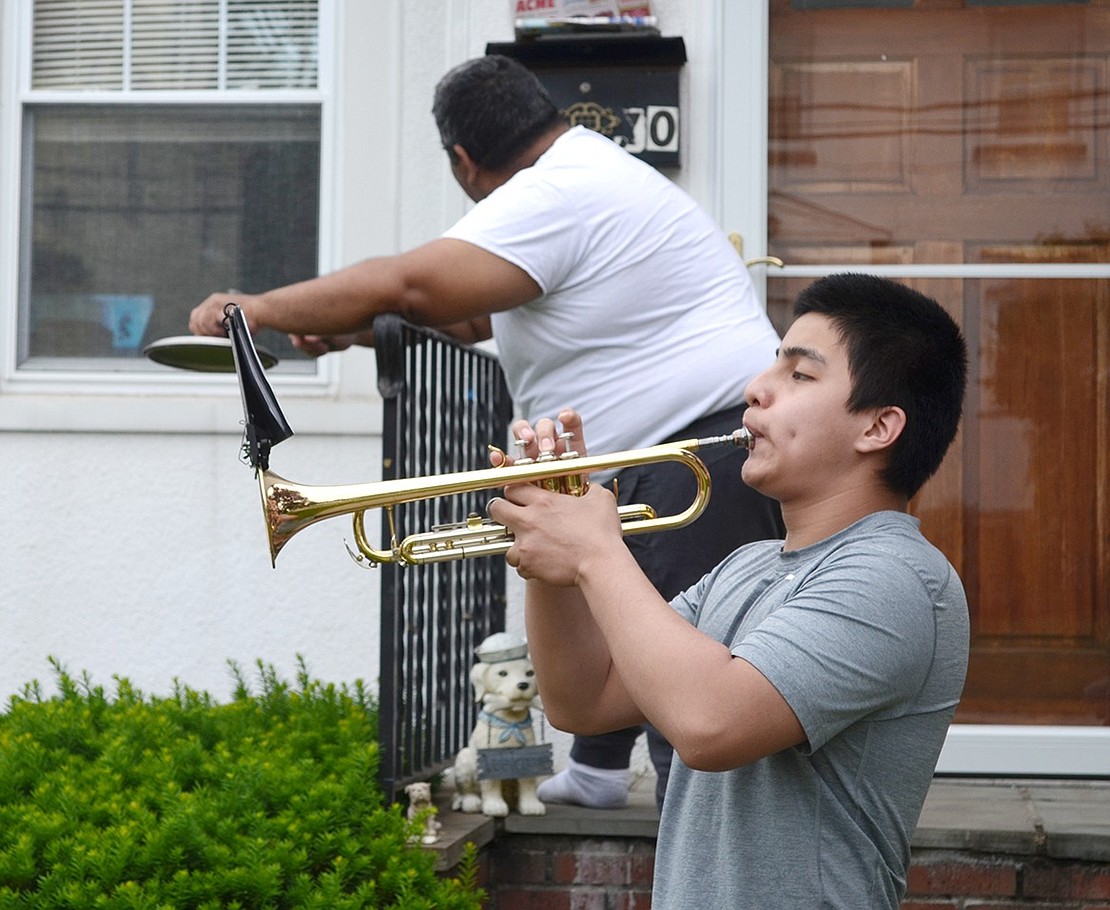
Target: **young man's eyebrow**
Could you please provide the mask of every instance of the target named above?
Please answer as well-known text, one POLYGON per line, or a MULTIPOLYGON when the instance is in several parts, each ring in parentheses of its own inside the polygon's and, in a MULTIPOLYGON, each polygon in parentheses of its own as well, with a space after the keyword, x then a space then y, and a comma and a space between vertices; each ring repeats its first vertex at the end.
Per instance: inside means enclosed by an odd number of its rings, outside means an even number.
POLYGON ((776 355, 796 359, 803 358, 812 360, 818 363, 824 364, 827 362, 825 357, 816 350, 808 347, 800 346, 790 346, 785 348, 780 348, 776 355))

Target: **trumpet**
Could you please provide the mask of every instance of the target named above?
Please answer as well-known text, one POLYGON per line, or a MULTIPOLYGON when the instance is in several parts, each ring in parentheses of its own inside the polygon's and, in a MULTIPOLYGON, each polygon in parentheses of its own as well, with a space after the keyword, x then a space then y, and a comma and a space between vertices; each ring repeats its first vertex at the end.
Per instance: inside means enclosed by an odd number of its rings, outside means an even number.
POLYGON ((264 375, 264 367, 251 338, 243 312, 236 303, 226 305, 224 326, 229 336, 244 409, 243 459, 254 469, 259 483, 272 563, 292 536, 311 524, 342 515, 352 515, 356 552, 347 546, 354 561, 372 567, 386 563, 417 565, 480 556, 504 554, 514 543, 508 528, 473 514, 462 522, 432 527, 430 531, 398 539, 393 509, 398 505, 447 496, 455 496, 522 483, 535 483, 551 491, 582 496, 591 473, 668 461, 680 463, 693 472, 697 492, 689 505, 677 514, 659 517, 649 504, 624 505, 619 510, 622 534, 629 535, 681 528, 697 519, 708 504, 712 484, 708 470, 695 453, 704 448, 726 445, 751 449, 753 437, 745 427, 723 436, 686 440, 602 456, 581 456, 570 450, 558 456, 548 452, 535 460, 518 458, 512 465, 419 478, 344 485, 311 485, 294 483, 269 470, 271 447, 294 435, 264 375), (365 514, 379 508, 385 511, 390 539, 388 549, 371 546, 365 530, 365 514))
POLYGON ((582 495, 588 485, 588 474, 647 464, 675 461, 691 470, 697 483, 695 497, 683 511, 660 517, 649 504, 636 504, 619 507, 623 536, 682 528, 698 518, 708 503, 712 486, 707 467, 695 453, 704 448, 720 446, 751 448, 752 436, 745 427, 726 435, 675 442, 606 455, 582 456, 572 452, 516 462, 512 465, 414 478, 345 485, 306 485, 288 481, 266 468, 257 470, 269 540, 272 565, 289 539, 310 524, 342 515, 353 515, 353 534, 358 552, 347 547, 355 561, 372 567, 386 563, 416 565, 504 553, 513 545, 512 533, 504 526, 473 514, 462 522, 434 527, 429 531, 398 539, 392 510, 399 504, 499 488, 518 483, 533 483, 563 494, 582 495), (367 512, 381 508, 386 514, 390 540, 387 548, 371 546, 364 527, 367 512))

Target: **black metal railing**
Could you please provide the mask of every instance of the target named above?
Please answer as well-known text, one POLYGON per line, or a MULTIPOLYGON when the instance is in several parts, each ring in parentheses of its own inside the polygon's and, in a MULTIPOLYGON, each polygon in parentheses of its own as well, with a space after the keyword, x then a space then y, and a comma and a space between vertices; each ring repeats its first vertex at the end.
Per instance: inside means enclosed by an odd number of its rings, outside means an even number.
MULTIPOLYGON (((488 635, 505 629, 505 561, 498 557, 481 557, 421 566, 385 565, 381 577, 381 637, 379 699, 381 781, 387 800, 392 802, 406 783, 426 779, 449 766, 469 737, 477 713, 468 674, 475 660, 474 648, 488 635)), ((379 390, 384 400, 383 441, 383 480, 488 468, 488 442, 504 447, 513 406, 499 364, 493 356, 460 344, 440 333, 408 324, 395 315, 374 319, 379 390)), ((492 492, 428 499, 395 507, 393 520, 399 537, 430 530, 435 526, 465 520, 469 513, 483 514, 492 492)), ((383 516, 383 540, 389 540, 388 520, 383 516)))

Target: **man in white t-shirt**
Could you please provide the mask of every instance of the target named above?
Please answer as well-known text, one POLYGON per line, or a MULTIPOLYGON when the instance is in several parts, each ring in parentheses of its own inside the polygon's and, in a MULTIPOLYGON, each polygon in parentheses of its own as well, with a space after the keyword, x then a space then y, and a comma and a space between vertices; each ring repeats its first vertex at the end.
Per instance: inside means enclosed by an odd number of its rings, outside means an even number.
MULTIPOLYGON (((441 237, 401 254, 368 259, 337 272, 256 295, 213 294, 192 311, 189 328, 196 334, 223 335, 224 304, 239 302, 252 332, 266 327, 290 333, 299 348, 314 355, 372 342, 372 319, 383 312, 398 313, 412 323, 434 327, 466 343, 494 337, 517 412, 531 421, 554 416, 565 402, 574 401, 590 424, 593 451, 616 452, 678 439, 726 434, 740 425, 746 382, 772 361, 778 341, 745 268, 719 227, 681 188, 601 135, 566 123, 535 75, 509 57, 489 56, 468 61, 446 74, 437 86, 433 113, 456 180, 475 205, 441 237)), ((669 598, 696 580, 741 543, 783 536, 777 504, 740 483, 718 483, 706 513, 690 527, 672 533, 629 538, 628 546, 662 595, 669 598)), ((614 808, 627 800, 630 754, 639 726, 610 735, 575 739, 568 768, 543 785, 542 799, 614 808)), ((689 504, 693 479, 686 469, 670 465, 628 468, 618 477, 621 501, 647 502, 666 515, 689 504)), ((734 478, 739 454, 722 451, 707 455, 710 472, 734 478)), ((671 749, 652 734, 650 742, 663 793, 671 749)))

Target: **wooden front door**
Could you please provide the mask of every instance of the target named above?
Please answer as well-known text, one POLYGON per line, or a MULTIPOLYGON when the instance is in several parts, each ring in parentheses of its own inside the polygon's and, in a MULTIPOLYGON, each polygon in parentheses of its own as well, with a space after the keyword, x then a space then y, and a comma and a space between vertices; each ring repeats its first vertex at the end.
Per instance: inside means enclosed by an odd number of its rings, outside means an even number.
MULTIPOLYGON (((971 384, 961 434, 943 467, 912 504, 926 534, 946 552, 965 580, 972 612, 972 659, 958 723, 1110 724, 1110 281, 1094 277, 1067 277, 1061 263, 1110 263, 1110 0, 1034 4, 963 0, 771 0, 769 252, 794 265, 885 266, 979 265, 979 271, 939 270, 906 281, 940 300, 964 326, 972 356, 971 384)), ((776 279, 768 276, 768 304, 781 328, 793 297, 809 279, 776 279)))

